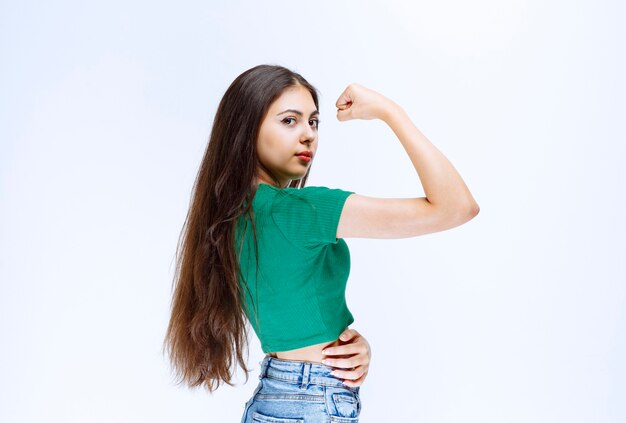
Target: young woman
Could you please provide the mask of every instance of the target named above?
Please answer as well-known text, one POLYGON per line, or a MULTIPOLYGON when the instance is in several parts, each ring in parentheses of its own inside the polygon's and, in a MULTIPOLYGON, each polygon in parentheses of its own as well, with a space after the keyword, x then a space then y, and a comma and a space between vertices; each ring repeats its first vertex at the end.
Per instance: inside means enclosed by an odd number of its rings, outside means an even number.
POLYGON ((357 423, 361 408, 359 386, 367 372, 370 355, 368 345, 357 332, 347 328, 354 320, 345 302, 345 288, 350 266, 349 251, 343 237, 406 238, 449 229, 468 222, 480 209, 459 174, 445 156, 424 137, 397 103, 359 84, 350 84, 337 99, 337 120, 380 119, 389 125, 410 157, 427 197, 414 198, 374 198, 337 188, 305 185, 318 149, 319 104, 316 90, 300 75, 281 66, 260 65, 243 72, 233 81, 219 104, 208 146, 195 183, 193 198, 179 248, 171 319, 165 340, 172 361, 183 381, 192 386, 205 385, 211 392, 221 381, 230 384, 233 358, 248 373, 242 353, 247 343, 246 322, 251 324, 266 354, 261 363, 260 381, 244 409, 242 422, 300 423, 329 422, 357 423), (346 344, 338 338, 342 333, 353 341, 346 344))

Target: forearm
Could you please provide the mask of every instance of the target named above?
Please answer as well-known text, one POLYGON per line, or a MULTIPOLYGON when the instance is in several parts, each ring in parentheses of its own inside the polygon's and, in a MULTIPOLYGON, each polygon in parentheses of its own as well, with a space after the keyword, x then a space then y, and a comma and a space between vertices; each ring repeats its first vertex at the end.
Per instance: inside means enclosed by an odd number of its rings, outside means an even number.
POLYGON ((390 100, 385 106, 380 118, 388 124, 398 138, 409 156, 421 182, 428 201, 435 206, 444 208, 449 211, 453 210, 474 213, 478 213, 478 205, 461 177, 449 160, 427 139, 413 123, 402 107, 390 100))

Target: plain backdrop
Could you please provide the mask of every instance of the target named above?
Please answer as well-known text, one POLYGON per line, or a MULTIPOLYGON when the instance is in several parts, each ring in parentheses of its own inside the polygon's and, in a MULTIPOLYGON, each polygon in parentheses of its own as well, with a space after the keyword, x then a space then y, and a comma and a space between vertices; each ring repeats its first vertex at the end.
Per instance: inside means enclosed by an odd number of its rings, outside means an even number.
POLYGON ((213 394, 176 385, 161 347, 169 315, 175 249, 218 102, 233 78, 258 63, 280 64, 300 73, 320 90, 320 144, 308 185, 325 185, 383 198, 424 196, 418 176, 393 132, 381 120, 337 122, 334 103, 345 87, 354 81, 384 94, 403 106, 419 129, 452 161, 482 208, 470 223, 447 231, 409 239, 346 239, 353 259, 346 297, 356 320, 353 326, 368 338, 373 351, 370 373, 361 390, 361 422, 601 423, 626 421, 626 214, 624 157, 626 104, 625 6, 619 1, 328 1, 304 2, 1 1, 0 8, 0 422, 118 423, 125 422, 237 422, 257 381, 262 354, 257 337, 250 338, 250 380, 238 371, 234 387, 223 386, 213 394))

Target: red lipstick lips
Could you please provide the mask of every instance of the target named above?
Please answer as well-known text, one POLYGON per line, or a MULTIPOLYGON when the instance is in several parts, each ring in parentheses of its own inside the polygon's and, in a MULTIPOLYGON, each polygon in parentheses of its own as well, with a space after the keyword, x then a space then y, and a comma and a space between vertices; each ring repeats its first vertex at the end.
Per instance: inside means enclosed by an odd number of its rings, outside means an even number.
POLYGON ((296 153, 296 155, 300 160, 308 162, 311 160, 313 155, 311 151, 301 151, 303 152, 296 153))

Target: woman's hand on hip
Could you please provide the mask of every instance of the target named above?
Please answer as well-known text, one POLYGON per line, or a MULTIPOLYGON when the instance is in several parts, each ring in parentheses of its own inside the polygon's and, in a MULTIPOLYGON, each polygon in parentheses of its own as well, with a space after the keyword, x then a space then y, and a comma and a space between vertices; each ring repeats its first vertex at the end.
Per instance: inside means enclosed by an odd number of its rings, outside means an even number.
POLYGON ((339 338, 338 342, 345 342, 344 344, 327 347, 323 351, 326 357, 322 362, 332 367, 337 368, 332 372, 335 376, 344 380, 344 384, 351 387, 361 386, 367 375, 371 358, 371 350, 368 342, 356 329, 346 328, 339 338))

